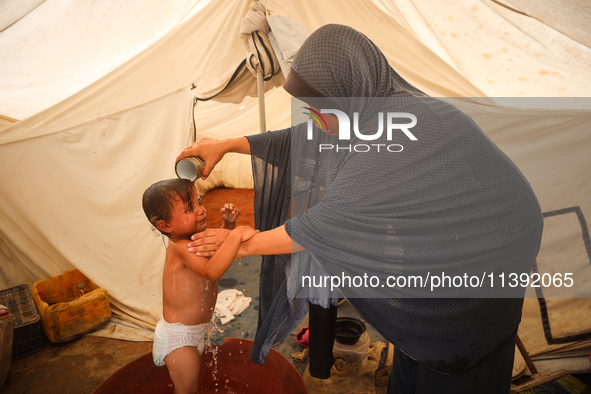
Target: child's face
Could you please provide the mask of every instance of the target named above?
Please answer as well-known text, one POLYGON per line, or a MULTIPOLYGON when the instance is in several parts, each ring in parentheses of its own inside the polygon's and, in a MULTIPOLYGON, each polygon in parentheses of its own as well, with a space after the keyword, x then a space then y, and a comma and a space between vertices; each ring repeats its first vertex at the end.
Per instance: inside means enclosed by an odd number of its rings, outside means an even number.
POLYGON ((196 190, 194 192, 193 199, 190 204, 186 204, 178 195, 173 201, 174 210, 172 212, 169 224, 172 229, 170 233, 171 236, 177 236, 186 237, 198 232, 204 231, 206 228, 206 210, 202 203, 201 199, 196 190))

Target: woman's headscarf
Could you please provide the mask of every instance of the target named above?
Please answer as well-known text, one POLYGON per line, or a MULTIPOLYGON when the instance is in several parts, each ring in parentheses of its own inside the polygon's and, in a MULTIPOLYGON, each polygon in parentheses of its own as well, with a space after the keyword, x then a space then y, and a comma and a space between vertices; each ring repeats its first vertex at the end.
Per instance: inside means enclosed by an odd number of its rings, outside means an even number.
POLYGON ((331 24, 322 27, 315 31, 303 44, 294 58, 292 69, 284 87, 288 93, 295 97, 315 97, 298 85, 304 85, 325 97, 418 97, 426 95, 404 80, 389 64, 381 50, 370 40, 364 35, 350 27, 341 25, 331 24))

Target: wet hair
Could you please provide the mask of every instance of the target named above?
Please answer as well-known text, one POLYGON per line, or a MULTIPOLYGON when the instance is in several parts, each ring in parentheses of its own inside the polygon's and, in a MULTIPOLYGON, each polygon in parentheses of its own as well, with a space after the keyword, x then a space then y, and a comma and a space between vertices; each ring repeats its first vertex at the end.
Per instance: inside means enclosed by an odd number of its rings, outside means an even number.
POLYGON ((179 198, 186 204, 191 204, 196 190, 193 183, 185 179, 175 178, 157 182, 150 186, 144 193, 142 199, 142 206, 146 216, 155 229, 158 220, 162 220, 166 222, 170 221, 174 207, 172 201, 179 198))

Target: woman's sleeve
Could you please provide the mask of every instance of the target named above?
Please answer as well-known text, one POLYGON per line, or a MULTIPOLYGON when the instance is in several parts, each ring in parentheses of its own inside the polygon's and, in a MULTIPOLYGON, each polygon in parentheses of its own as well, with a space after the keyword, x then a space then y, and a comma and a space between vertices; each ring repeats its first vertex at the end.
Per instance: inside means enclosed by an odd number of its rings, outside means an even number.
POLYGON ((291 190, 290 181, 290 145, 291 141, 290 134, 290 129, 275 131, 247 136, 250 146, 254 188, 255 193, 254 204, 255 228, 263 231, 270 230, 283 224, 288 216, 291 190))

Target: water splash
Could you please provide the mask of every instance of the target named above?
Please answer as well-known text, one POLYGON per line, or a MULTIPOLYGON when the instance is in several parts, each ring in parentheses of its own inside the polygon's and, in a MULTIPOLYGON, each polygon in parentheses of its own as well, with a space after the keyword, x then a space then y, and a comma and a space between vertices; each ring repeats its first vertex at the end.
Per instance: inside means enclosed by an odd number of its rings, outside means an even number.
MULTIPOLYGON (((207 365, 211 367, 213 365, 212 373, 212 377, 214 381, 217 381, 218 364, 217 355, 219 351, 219 347, 215 346, 212 346, 211 341, 213 336, 216 332, 223 333, 225 330, 218 326, 219 313, 215 312, 212 315, 211 321, 209 327, 208 326, 207 339, 204 351, 212 353, 212 363, 207 365)), ((216 386, 219 384, 215 383, 216 386)), ((218 390, 216 387, 216 392, 218 390)))

